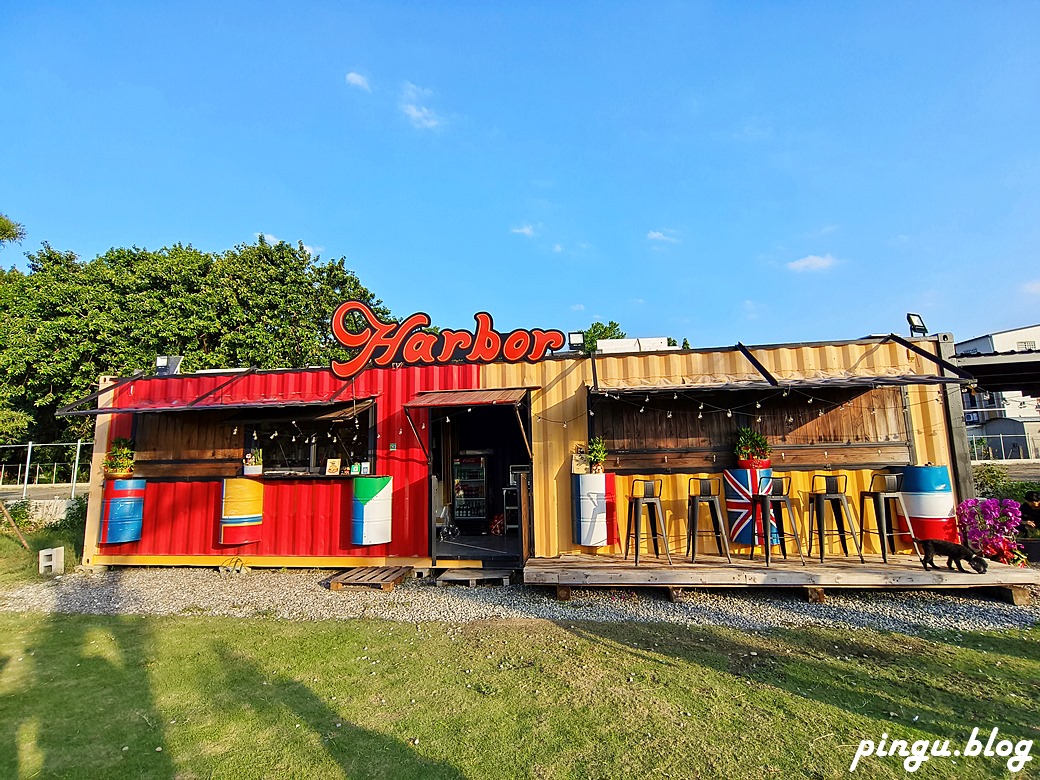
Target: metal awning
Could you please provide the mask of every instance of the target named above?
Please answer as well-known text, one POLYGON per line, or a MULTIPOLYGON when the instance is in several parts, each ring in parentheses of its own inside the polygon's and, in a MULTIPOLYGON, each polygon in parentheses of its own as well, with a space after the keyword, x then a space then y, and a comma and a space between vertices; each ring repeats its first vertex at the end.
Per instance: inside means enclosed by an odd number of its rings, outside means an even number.
POLYGON ((528 391, 521 389, 436 391, 423 394, 404 404, 404 408, 433 408, 499 405, 516 405, 523 401, 528 391))
POLYGON ((519 405, 527 396, 528 390, 523 388, 511 389, 434 391, 420 395, 403 405, 406 418, 429 463, 431 455, 417 429, 409 411, 415 409, 448 408, 479 406, 512 406, 528 456, 533 460, 532 448, 520 416, 519 405))
POLYGON ((958 354, 952 359, 962 368, 970 371, 976 378, 980 387, 987 391, 1001 392, 1018 391, 1033 397, 1040 397, 1040 350, 1025 350, 995 353, 977 354, 958 354))
MULTIPOLYGON (((375 398, 367 398, 362 400, 330 403, 314 403, 309 405, 288 405, 256 404, 245 408, 237 407, 240 411, 228 418, 225 422, 252 422, 258 419, 257 412, 264 412, 263 420, 270 422, 293 420, 302 421, 335 421, 352 419, 369 409, 375 402, 375 398), (281 415, 277 412, 271 413, 270 409, 281 409, 281 415)), ((219 410, 234 407, 204 407, 219 410)))
POLYGON ((601 395, 619 394, 712 392, 717 391, 754 391, 801 390, 831 388, 858 388, 866 390, 879 387, 922 385, 970 384, 971 380, 961 378, 919 374, 875 376, 842 376, 781 380, 774 384, 764 381, 693 381, 688 383, 634 384, 622 386, 606 386, 602 384, 597 388, 590 388, 591 393, 601 395))

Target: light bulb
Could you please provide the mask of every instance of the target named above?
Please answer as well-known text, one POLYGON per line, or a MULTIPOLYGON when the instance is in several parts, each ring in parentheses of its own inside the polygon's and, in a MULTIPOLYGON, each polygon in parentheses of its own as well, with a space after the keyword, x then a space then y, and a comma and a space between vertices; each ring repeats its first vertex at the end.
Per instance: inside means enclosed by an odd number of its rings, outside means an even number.
POLYGON ((667 413, 666 417, 669 419, 671 419, 673 415, 671 410, 670 409, 667 413))
POLYGON ((450 423, 450 417, 446 416, 445 418, 445 422, 448 423, 450 423))
POLYGON ((705 409, 704 408, 704 404, 702 401, 699 405, 698 409, 701 410, 705 409))
POLYGON ((763 417, 759 416, 757 417, 756 418, 756 423, 760 423, 762 422, 762 418, 763 417))
POLYGON ((399 428, 399 436, 402 435, 403 435, 403 428, 399 428))
POLYGON ((732 411, 727 409, 726 416, 729 418, 733 417, 732 416, 732 411))
MULTIPOLYGON (((590 410, 589 412, 589 416, 594 416, 594 412, 590 410)), ((1040 409, 1040 406, 1038 406, 1038 409, 1040 409)))
POLYGON ((673 400, 677 400, 678 398, 678 394, 676 393, 674 394, 673 395, 673 400))
POLYGON ((563 428, 566 429, 568 427, 567 422, 564 422, 563 424, 563 428))
POLYGON ((814 399, 811 397, 810 397, 807 402, 808 404, 812 404, 814 399))
POLYGON ((233 429, 233 435, 237 435, 238 431, 238 427, 236 425, 233 429))
POLYGON ((699 412, 697 416, 697 419, 703 419, 703 414, 699 412))
POLYGON ((256 431, 254 431, 253 434, 253 440, 256 441, 258 440, 258 435, 256 431))
POLYGON ((755 407, 756 409, 760 409, 761 407, 761 403, 757 401, 756 402, 755 407))
POLYGON ((645 411, 645 407, 641 407, 639 411, 641 413, 643 413, 645 411))

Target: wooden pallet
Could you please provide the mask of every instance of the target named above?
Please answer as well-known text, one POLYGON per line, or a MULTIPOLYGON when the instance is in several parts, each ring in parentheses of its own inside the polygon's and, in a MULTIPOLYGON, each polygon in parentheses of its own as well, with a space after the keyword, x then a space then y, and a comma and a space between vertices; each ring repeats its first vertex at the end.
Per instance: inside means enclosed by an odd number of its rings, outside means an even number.
POLYGON ((478 582, 493 582, 497 584, 509 585, 513 571, 509 569, 491 569, 460 568, 447 570, 436 578, 436 587, 443 587, 450 583, 464 583, 471 587, 475 587, 478 582))
POLYGON ((381 567, 371 566, 351 569, 332 577, 329 581, 329 589, 336 592, 349 587, 361 587, 378 588, 384 591, 390 591, 412 573, 414 567, 406 566, 387 566, 381 567))

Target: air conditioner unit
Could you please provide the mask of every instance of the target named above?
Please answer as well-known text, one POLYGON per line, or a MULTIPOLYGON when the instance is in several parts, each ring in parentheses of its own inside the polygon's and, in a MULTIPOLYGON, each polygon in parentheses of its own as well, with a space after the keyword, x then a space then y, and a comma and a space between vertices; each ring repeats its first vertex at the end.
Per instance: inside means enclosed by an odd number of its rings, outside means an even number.
POLYGON ((965 414, 965 419, 966 423, 980 423, 980 416, 978 412, 969 412, 965 414))

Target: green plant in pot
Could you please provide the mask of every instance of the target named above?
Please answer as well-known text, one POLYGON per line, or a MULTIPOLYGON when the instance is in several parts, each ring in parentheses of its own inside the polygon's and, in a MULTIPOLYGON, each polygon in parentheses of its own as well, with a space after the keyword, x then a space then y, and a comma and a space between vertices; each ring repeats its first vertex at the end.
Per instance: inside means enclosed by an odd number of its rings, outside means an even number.
POLYGON ((593 473, 602 473, 604 469, 603 465, 607 455, 607 450, 604 442, 601 437, 595 437, 589 441, 586 455, 590 468, 593 473))
POLYGON ((738 462, 738 466, 742 468, 766 468, 770 466, 769 456, 772 448, 763 434, 749 427, 742 427, 737 430, 737 440, 734 451, 738 462))
POLYGON ((118 437, 113 439, 102 463, 105 474, 109 477, 124 477, 133 474, 135 455, 134 442, 129 439, 118 437))

